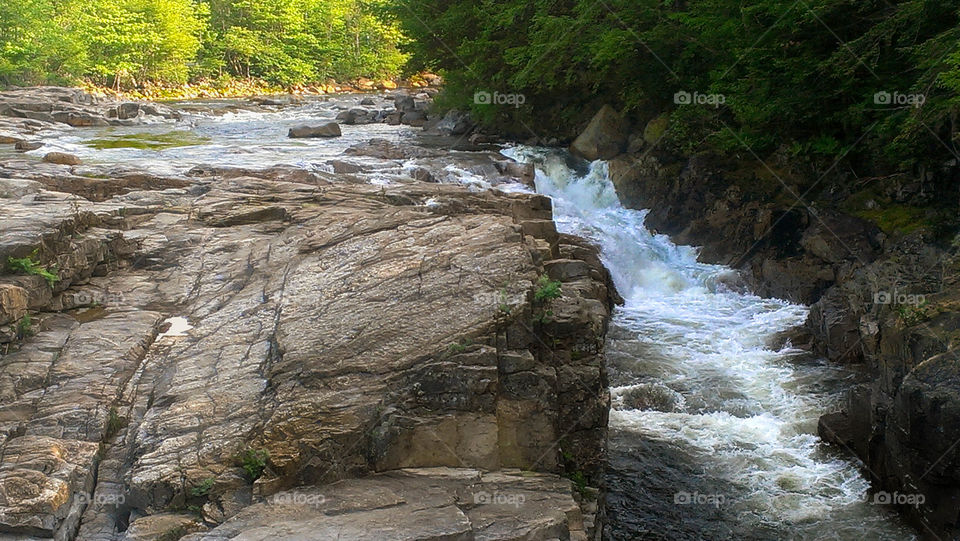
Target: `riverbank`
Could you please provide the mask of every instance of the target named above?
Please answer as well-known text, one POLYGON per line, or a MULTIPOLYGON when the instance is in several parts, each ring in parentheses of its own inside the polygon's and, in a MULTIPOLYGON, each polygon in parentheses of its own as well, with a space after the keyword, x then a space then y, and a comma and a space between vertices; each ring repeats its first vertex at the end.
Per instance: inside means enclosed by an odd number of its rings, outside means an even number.
POLYGON ((425 121, 424 99, 409 95, 343 96, 280 106, 245 103, 230 111, 98 99, 68 88, 0 93, 4 129, 24 146, 7 139, 0 154, 0 329, 0 394, 3 398, 0 438, 1 528, 8 532, 42 538, 101 540, 280 538, 289 535, 358 539, 392 529, 405 539, 468 538, 595 539, 602 527, 604 470, 609 397, 603 347, 616 292, 592 245, 556 230, 549 198, 516 189, 532 181, 530 169, 493 151, 450 152, 436 140, 421 146, 402 119, 425 121), (343 114, 341 135, 327 139, 290 139, 289 130, 306 121, 334 122, 343 114), (169 136, 189 125, 190 141, 169 136), (471 190, 471 186, 502 186, 504 191, 471 190))
POLYGON ((405 79, 394 78, 376 79, 361 78, 357 80, 348 82, 329 81, 289 86, 277 85, 261 79, 249 79, 229 78, 221 80, 210 80, 202 79, 183 84, 169 85, 147 82, 139 87, 130 89, 119 89, 91 84, 86 82, 78 87, 91 95, 122 100, 157 101, 169 101, 199 99, 241 99, 268 96, 313 96, 390 91, 402 88, 411 89, 436 88, 442 86, 442 78, 429 72, 424 72, 405 79))

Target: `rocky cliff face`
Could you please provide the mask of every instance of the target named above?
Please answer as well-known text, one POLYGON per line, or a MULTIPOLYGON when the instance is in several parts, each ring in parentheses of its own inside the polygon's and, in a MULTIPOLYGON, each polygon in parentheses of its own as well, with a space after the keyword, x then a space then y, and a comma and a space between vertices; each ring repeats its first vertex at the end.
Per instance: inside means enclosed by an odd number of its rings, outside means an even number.
POLYGON ((102 169, 99 175, 73 175, 69 166, 13 161, 4 163, 0 200, 0 330, 0 536, 70 540, 378 538, 386 529, 405 539, 585 539, 597 532, 597 485, 602 471, 609 400, 603 358, 604 337, 615 293, 593 247, 555 231, 549 198, 415 182, 384 188, 293 170, 210 170, 191 177, 157 178, 102 169))
POLYGON ((701 260, 733 266, 741 271, 745 286, 763 295, 784 298, 813 306, 806 331, 791 337, 795 345, 806 345, 836 362, 861 364, 871 382, 853 389, 844 411, 823 417, 820 435, 862 459, 879 491, 924 496, 924 503, 906 502, 901 507, 925 533, 952 539, 960 533, 959 435, 954 415, 960 406, 960 386, 955 376, 960 316, 956 302, 956 246, 933 240, 944 237, 937 227, 945 202, 956 202, 956 168, 928 172, 917 178, 856 179, 805 172, 784 159, 771 159, 767 164, 705 156, 683 157, 657 150, 655 137, 630 136, 632 150, 609 161, 610 175, 624 204, 633 208, 650 209, 646 224, 684 244, 703 246, 701 260))

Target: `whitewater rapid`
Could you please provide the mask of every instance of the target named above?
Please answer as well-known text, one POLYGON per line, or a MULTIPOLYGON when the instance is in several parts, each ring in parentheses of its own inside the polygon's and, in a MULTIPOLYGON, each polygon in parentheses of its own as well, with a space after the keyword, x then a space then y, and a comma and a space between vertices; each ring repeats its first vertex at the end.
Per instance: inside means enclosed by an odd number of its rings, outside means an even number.
POLYGON ((565 152, 519 147, 503 151, 512 158, 537 164, 536 190, 553 198, 558 229, 595 241, 625 303, 616 313, 606 348, 611 378, 613 405, 611 415, 610 522, 606 533, 613 539, 715 539, 909 540, 915 535, 897 521, 892 509, 870 504, 869 485, 854 461, 826 447, 816 435, 817 419, 836 405, 841 390, 852 375, 790 346, 774 346, 777 336, 804 323, 808 308, 783 301, 756 297, 737 286, 736 274, 727 267, 698 263, 696 248, 674 245, 667 236, 652 233, 644 225, 646 213, 621 206, 604 162, 579 163, 565 152))

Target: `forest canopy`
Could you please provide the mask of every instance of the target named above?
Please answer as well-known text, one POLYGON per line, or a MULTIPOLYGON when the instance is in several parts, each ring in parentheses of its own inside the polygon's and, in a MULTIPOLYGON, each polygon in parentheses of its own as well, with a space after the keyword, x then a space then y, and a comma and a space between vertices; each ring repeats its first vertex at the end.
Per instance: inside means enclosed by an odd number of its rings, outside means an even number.
POLYGON ((641 131, 652 118, 668 123, 660 146, 672 146, 684 154, 705 150, 765 154, 778 151, 822 157, 827 164, 846 154, 859 158, 863 171, 915 167, 919 161, 959 156, 956 119, 960 104, 960 22, 957 0, 447 0, 403 3, 395 11, 404 21, 413 54, 411 65, 446 71, 448 105, 472 108, 479 117, 494 125, 537 127, 519 132, 573 135, 604 102, 627 112, 641 131), (525 108, 497 107, 474 103, 477 91, 524 95, 525 108))
POLYGON ((386 77, 396 74, 406 59, 399 49, 402 39, 397 21, 384 8, 384 0, 6 0, 0 4, 0 84, 72 83, 82 79, 105 86, 130 87, 146 81, 175 84, 194 78, 257 77, 283 86, 334 79, 343 81, 363 77, 386 77))
POLYGON ((662 144, 685 154, 703 151, 769 153, 777 152, 821 158, 827 164, 842 156, 865 173, 914 168, 960 154, 956 123, 960 103, 960 12, 955 0, 89 0, 6 0, 0 4, 0 85, 89 82, 98 85, 131 88, 148 81, 175 84, 197 79, 257 78, 282 86, 364 77, 383 78, 422 69, 440 71, 448 84, 440 104, 472 111, 478 120, 505 133, 544 139, 573 136, 600 106, 607 103, 628 114, 639 132, 651 123, 662 144), (476 102, 477 93, 522 97, 522 107, 498 107, 476 102))

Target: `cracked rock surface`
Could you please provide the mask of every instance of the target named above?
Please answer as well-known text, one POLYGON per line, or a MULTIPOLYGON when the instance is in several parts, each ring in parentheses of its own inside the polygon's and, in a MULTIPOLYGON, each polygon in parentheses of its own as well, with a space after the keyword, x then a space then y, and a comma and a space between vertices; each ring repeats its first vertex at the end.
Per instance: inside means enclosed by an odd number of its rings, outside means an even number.
POLYGON ((388 187, 337 181, 339 176, 217 168, 192 177, 162 178, 131 174, 103 175, 94 191, 89 183, 57 181, 70 167, 9 160, 1 165, 15 178, 0 178, 0 260, 29 259, 35 271, 5 266, 0 276, 0 539, 120 540, 125 539, 585 539, 596 531, 596 491, 572 489, 572 474, 596 484, 602 471, 609 400, 601 348, 615 293, 593 246, 555 231, 549 198, 420 182, 388 187), (541 275, 562 283, 558 298, 534 299, 541 275))

